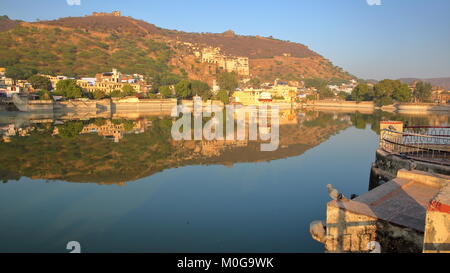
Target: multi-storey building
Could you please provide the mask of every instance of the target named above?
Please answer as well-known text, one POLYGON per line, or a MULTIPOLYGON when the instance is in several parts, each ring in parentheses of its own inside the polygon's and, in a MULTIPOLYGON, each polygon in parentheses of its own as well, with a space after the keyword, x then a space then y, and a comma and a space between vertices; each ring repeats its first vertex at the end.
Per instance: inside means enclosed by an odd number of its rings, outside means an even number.
POLYGON ((201 54, 202 58, 201 59, 203 63, 215 64, 218 68, 228 72, 235 72, 241 76, 249 76, 250 73, 249 68, 249 61, 248 57, 227 56, 222 53, 220 48, 207 47, 203 49, 201 54))

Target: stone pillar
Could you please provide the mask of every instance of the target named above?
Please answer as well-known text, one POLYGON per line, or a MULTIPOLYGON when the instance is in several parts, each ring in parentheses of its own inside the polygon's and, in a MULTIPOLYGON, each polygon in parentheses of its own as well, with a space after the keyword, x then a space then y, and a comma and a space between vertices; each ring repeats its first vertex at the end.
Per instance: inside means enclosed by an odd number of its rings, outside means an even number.
POLYGON ((426 215, 425 229, 423 251, 425 253, 450 253, 450 184, 448 184, 450 180, 447 183, 430 203, 426 215))

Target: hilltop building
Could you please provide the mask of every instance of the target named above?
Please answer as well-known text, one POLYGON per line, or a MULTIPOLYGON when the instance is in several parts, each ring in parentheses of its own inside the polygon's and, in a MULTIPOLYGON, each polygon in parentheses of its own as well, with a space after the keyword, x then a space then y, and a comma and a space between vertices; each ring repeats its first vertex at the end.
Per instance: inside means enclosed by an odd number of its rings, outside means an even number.
POLYGON ((212 47, 208 47, 202 49, 201 56, 201 61, 204 63, 215 64, 218 68, 228 72, 235 72, 241 76, 249 76, 250 72, 249 67, 249 58, 245 57, 227 56, 222 53, 219 47, 214 48, 212 47))
POLYGON ((93 11, 92 16, 115 16, 119 17, 121 16, 121 12, 119 11, 114 11, 110 13, 102 12, 94 12, 93 11))

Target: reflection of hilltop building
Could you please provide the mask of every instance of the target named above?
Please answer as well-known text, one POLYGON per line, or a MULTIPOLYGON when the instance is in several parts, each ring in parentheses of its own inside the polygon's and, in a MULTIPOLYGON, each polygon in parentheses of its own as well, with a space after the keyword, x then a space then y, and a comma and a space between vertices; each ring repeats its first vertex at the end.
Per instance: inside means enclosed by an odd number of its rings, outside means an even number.
POLYGON ((202 50, 201 54, 202 58, 201 58, 203 63, 215 64, 218 68, 228 72, 235 72, 241 76, 249 76, 250 72, 249 71, 249 61, 248 57, 244 57, 228 56, 222 54, 220 48, 207 47, 202 50))
POLYGON ((247 140, 240 141, 236 140, 234 141, 218 140, 214 140, 212 141, 202 141, 201 144, 201 154, 204 156, 210 157, 217 156, 221 155, 224 150, 234 148, 241 147, 245 147, 249 144, 247 140))
POLYGON ((117 143, 123 138, 125 133, 132 133, 137 134, 144 133, 146 128, 148 127, 147 122, 144 120, 133 121, 133 124, 131 128, 127 128, 124 123, 117 124, 110 120, 106 120, 103 124, 99 124, 93 123, 87 125, 82 129, 81 134, 96 133, 100 136, 110 139, 117 143))
POLYGON ((108 139, 112 139, 116 143, 120 141, 123 137, 124 131, 125 133, 124 125, 122 124, 115 124, 109 120, 107 120, 104 124, 100 125, 98 125, 94 123, 87 125, 82 129, 81 134, 96 133, 100 136, 102 136, 108 139))

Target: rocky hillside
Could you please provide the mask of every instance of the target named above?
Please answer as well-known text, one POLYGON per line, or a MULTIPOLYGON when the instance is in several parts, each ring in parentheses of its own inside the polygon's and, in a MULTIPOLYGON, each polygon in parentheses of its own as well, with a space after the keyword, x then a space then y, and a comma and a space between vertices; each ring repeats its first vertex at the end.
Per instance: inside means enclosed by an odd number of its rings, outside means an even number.
POLYGON ((65 74, 75 76, 91 76, 99 71, 109 71, 114 66, 125 72, 136 72, 152 76, 159 74, 170 78, 169 74, 173 73, 211 82, 218 70, 209 64, 203 63, 198 53, 208 47, 219 47, 223 55, 249 57, 250 76, 270 80, 277 78, 292 80, 307 78, 341 78, 348 79, 352 76, 302 44, 278 40, 271 37, 249 36, 236 35, 233 31, 218 34, 206 33, 192 33, 163 29, 149 23, 128 17, 127 16, 92 16, 63 18, 51 21, 42 21, 33 23, 19 22, 6 19, 0 21, 0 66, 32 66, 42 73, 65 74))

